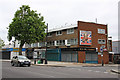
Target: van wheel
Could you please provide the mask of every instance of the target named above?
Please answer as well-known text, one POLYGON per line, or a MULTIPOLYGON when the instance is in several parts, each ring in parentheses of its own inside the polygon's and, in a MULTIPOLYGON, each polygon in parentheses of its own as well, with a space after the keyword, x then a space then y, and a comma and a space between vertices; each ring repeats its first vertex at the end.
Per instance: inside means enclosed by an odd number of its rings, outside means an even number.
POLYGON ((32 66, 30 65, 29 63, 28 67, 32 66))

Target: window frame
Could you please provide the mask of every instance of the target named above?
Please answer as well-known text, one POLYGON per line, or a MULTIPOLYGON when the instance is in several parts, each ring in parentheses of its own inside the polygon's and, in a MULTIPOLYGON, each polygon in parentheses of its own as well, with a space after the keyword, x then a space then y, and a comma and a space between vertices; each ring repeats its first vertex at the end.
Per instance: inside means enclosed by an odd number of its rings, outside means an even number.
POLYGON ((62 31, 56 31, 56 36, 62 35, 62 31), (60 32, 60 33, 59 34, 59 32, 60 32))
POLYGON ((65 40, 57 40, 56 43, 57 46, 61 46, 65 45, 65 40))
POLYGON ((52 33, 48 33, 47 36, 48 37, 52 37, 52 33), (49 36, 49 34, 50 34, 50 35, 49 36))
POLYGON ((78 39, 77 38, 73 38, 71 39, 67 39, 67 44, 73 45, 77 45, 78 43, 78 39))
POLYGON ((102 29, 98 28, 98 33, 101 34, 105 34, 105 29, 102 29))
POLYGON ((74 28, 69 28, 71 29, 67 29, 67 34, 73 34, 74 32, 74 28), (72 30, 73 30, 73 31, 72 32, 72 30))
POLYGON ((105 39, 98 39, 98 43, 99 44, 106 44, 106 40, 105 39), (99 43, 100 40, 102 41, 100 42, 99 43), (103 40, 104 40, 104 41, 103 42, 103 40))

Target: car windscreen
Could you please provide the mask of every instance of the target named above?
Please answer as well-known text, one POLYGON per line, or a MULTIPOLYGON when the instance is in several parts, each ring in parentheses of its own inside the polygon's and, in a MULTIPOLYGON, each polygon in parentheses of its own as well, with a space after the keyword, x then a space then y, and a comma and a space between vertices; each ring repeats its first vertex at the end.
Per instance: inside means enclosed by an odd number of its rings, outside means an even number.
POLYGON ((24 56, 18 56, 18 59, 28 59, 24 56))

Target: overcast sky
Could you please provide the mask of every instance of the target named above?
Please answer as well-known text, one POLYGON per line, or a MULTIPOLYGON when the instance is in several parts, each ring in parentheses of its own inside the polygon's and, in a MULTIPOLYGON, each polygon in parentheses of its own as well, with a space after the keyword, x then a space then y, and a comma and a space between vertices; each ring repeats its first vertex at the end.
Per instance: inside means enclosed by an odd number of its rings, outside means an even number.
POLYGON ((41 13, 42 16, 44 16, 44 21, 49 24, 49 29, 50 29, 63 26, 67 23, 67 25, 73 24, 77 24, 78 19, 80 21, 91 22, 95 22, 96 17, 97 18, 97 22, 101 24, 108 24, 108 30, 109 36, 112 36, 113 41, 117 40, 118 38, 118 1, 120 0, 0 0, 0 37, 6 42, 4 43, 8 43, 7 36, 7 31, 9 31, 5 28, 8 27, 12 20, 17 9, 23 5, 29 5, 33 10, 37 10, 38 13, 41 13))

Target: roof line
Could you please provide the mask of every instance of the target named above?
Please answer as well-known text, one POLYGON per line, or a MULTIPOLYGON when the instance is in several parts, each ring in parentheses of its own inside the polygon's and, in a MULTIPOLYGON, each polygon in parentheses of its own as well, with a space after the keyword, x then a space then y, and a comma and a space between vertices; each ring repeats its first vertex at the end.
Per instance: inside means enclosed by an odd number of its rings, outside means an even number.
POLYGON ((64 26, 56 28, 54 28, 47 31, 49 32, 59 31, 72 28, 78 27, 77 24, 73 24, 71 25, 64 26))

